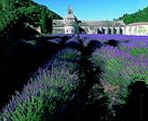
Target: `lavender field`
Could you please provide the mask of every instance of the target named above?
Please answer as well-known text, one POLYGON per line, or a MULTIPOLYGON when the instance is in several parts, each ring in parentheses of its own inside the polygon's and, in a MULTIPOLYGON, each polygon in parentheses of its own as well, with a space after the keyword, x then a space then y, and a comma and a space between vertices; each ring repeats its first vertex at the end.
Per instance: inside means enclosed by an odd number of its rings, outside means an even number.
POLYGON ((76 120, 85 121, 137 121, 148 120, 148 87, 147 89, 148 81, 148 36, 135 36, 115 35, 91 34, 93 35, 81 34, 75 34, 73 35, 49 35, 39 38, 32 38, 36 43, 32 45, 37 47, 39 43, 50 50, 51 46, 56 46, 57 50, 55 53, 49 56, 47 61, 38 68, 21 91, 16 91, 16 93, 9 102, 1 109, 0 120, 5 121, 69 121, 78 121, 76 120), (42 42, 46 42, 43 45, 42 42))

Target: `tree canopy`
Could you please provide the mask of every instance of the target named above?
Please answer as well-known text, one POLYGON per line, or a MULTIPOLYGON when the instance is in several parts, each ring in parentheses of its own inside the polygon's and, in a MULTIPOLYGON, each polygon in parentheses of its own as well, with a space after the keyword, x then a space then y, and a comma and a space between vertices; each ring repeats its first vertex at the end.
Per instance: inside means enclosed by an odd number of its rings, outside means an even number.
POLYGON ((138 22, 147 22, 148 20, 148 7, 143 8, 145 9, 140 10, 140 9, 136 12, 132 14, 127 14, 127 13, 123 15, 123 16, 118 18, 118 20, 122 20, 126 23, 124 24, 128 24, 138 22))
POLYGON ((35 27, 41 26, 42 33, 46 33, 50 31, 51 31, 51 23, 47 23, 50 22, 52 22, 53 19, 59 19, 63 18, 59 16, 59 15, 52 11, 47 8, 46 6, 40 5, 39 4, 34 2, 31 0, 0 0, 0 18, 1 16, 0 25, 0 33, 1 37, 4 33, 7 34, 10 29, 18 26, 15 26, 18 21, 20 21, 23 23, 21 24, 28 23, 35 27))

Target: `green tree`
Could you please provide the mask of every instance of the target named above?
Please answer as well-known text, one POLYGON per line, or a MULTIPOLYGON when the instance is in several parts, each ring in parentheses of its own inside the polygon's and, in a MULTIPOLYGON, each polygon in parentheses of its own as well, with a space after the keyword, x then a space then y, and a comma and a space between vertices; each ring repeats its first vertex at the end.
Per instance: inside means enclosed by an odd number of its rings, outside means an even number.
POLYGON ((46 22, 46 11, 43 9, 41 13, 41 20, 40 25, 41 23, 41 29, 42 33, 46 33, 47 32, 46 29, 45 20, 46 22))
POLYGON ((147 15, 148 11, 148 7, 145 8, 141 10, 140 9, 136 12, 132 14, 125 14, 121 17, 118 18, 118 20, 122 20, 127 24, 138 22, 147 22, 148 20, 148 13, 147 15))

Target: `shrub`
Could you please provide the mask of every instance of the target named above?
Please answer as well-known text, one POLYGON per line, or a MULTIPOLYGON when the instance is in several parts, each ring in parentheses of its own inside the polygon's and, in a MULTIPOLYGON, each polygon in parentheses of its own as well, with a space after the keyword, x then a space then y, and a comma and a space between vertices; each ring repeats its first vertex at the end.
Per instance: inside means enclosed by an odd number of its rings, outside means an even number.
POLYGON ((112 101, 112 105, 116 105, 125 104, 128 93, 128 85, 132 82, 138 81, 141 80, 146 82, 147 84, 147 64, 146 59, 142 56, 135 57, 130 55, 130 54, 123 52, 116 48, 107 46, 105 47, 100 48, 102 49, 96 50, 93 54, 93 58, 97 66, 98 65, 102 64, 103 61, 104 63, 104 72, 101 77, 102 79, 102 85, 104 86, 105 90, 105 92, 109 94, 110 100, 112 101))
POLYGON ((0 116, 0 119, 4 120, 4 118, 9 120, 12 121, 27 121, 29 120, 34 121, 38 120, 39 121, 45 120, 52 119, 53 114, 55 113, 59 106, 66 104, 66 102, 70 100, 73 94, 72 91, 75 90, 78 82, 78 76, 75 72, 71 72, 69 68, 68 62, 55 59, 56 60, 51 60, 54 62, 50 62, 53 64, 51 69, 46 68, 40 69, 39 70, 25 87, 21 93, 17 92, 16 96, 13 96, 11 101, 6 106, 0 116))

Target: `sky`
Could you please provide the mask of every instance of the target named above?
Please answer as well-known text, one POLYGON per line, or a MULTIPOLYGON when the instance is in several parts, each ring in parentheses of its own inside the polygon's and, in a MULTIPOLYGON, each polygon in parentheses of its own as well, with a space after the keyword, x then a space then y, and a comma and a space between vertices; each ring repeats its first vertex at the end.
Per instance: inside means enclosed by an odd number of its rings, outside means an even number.
POLYGON ((148 0, 32 0, 40 4, 45 5, 51 10, 55 12, 61 16, 64 17, 67 13, 67 8, 68 6, 72 6, 73 12, 76 17, 80 20, 113 20, 113 18, 117 18, 125 14, 126 13, 133 13, 148 6, 148 0))

